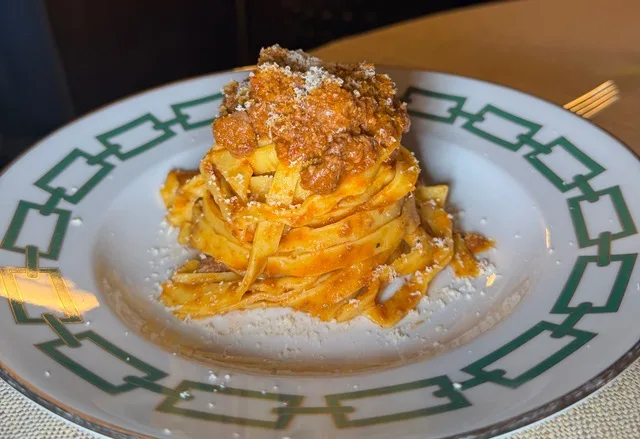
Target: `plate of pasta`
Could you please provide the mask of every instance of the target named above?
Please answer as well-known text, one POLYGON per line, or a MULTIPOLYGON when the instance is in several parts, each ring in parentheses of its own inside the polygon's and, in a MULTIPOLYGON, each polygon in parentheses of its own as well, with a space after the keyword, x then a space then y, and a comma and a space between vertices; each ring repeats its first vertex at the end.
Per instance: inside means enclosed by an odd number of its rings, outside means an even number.
POLYGON ((298 438, 347 437, 489 437, 512 431, 558 412, 603 387, 638 356, 635 310, 640 304, 640 275, 635 267, 640 239, 637 232, 640 203, 631 195, 640 182, 640 165, 635 155, 604 131, 552 104, 511 89, 455 75, 374 66, 369 63, 337 64, 276 46, 263 49, 255 67, 177 82, 115 103, 62 128, 29 150, 0 176, 2 210, 0 376, 20 392, 64 418, 109 437, 197 437, 298 438))

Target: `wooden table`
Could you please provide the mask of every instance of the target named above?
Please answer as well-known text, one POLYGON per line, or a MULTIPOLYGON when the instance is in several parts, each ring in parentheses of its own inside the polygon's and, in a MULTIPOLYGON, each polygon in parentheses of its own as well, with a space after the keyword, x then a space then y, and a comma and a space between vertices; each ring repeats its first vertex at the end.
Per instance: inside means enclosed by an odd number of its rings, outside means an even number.
POLYGON ((593 121, 614 135, 640 154, 640 4, 639 0, 530 0, 494 3, 487 6, 469 8, 419 19, 332 43, 315 50, 317 56, 338 61, 352 61, 365 59, 374 63, 448 72, 490 81, 511 87, 562 105, 608 79, 615 80, 621 91, 621 100, 596 116, 593 121))

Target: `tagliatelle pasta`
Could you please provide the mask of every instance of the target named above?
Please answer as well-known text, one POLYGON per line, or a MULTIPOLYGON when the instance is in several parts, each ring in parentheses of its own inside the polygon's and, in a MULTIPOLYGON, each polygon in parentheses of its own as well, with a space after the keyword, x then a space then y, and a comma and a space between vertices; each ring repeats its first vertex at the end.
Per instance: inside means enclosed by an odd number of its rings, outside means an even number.
POLYGON ((401 133, 408 128, 405 105, 395 98, 395 89, 387 76, 372 73, 370 65, 342 66, 327 64, 304 54, 274 47, 264 50, 255 74, 245 83, 227 86, 220 117, 214 123, 215 144, 202 160, 198 171, 173 170, 169 173, 161 192, 168 211, 167 221, 179 229, 179 242, 202 252, 199 258, 188 260, 164 285, 160 299, 180 318, 203 318, 232 311, 263 307, 288 307, 327 320, 345 321, 362 314, 382 327, 391 327, 401 320, 425 296, 430 281, 451 262, 458 275, 478 276, 480 268, 472 253, 488 249, 490 242, 477 234, 463 236, 454 232, 450 215, 445 210, 448 186, 425 186, 419 183, 419 165, 414 155, 400 144, 401 133), (402 286, 386 301, 379 300, 382 289, 396 277, 406 277, 402 286))

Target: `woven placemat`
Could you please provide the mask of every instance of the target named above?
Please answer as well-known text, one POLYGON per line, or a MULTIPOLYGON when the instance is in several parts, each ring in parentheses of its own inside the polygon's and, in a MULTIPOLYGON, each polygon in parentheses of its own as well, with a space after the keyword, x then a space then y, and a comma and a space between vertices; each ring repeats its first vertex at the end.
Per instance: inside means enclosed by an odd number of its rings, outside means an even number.
POLYGON ((41 406, 33 402, 12 388, 0 378, 0 439, 95 439, 102 436, 87 433, 83 430, 66 422, 41 406))
MULTIPOLYGON (((513 434, 509 435, 509 439, 621 439, 640 438, 640 360, 638 360, 617 378, 603 389, 583 402, 576 405, 560 415, 513 434)), ((31 401, 0 379, 0 439, 94 439, 101 436, 88 433, 67 423, 44 408, 31 401)))

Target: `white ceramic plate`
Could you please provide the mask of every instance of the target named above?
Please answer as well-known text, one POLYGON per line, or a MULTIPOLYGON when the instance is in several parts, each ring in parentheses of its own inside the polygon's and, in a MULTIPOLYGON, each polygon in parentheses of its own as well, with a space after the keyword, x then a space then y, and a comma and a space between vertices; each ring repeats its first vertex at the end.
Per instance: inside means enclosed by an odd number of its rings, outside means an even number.
POLYGON ((399 70, 389 71, 408 100, 413 124, 404 142, 418 154, 429 180, 451 184, 451 201, 463 229, 476 230, 496 240, 498 246, 486 256, 496 268, 471 284, 453 279, 448 271, 438 277, 419 310, 388 332, 361 318, 348 325, 324 324, 286 310, 255 311, 212 318, 206 324, 176 321, 156 300, 157 285, 186 254, 165 225, 158 190, 169 168, 194 167, 212 142, 209 125, 219 103, 218 89, 230 80, 244 77, 246 72, 216 74, 163 87, 114 104, 61 129, 27 152, 0 177, 2 296, 0 311, 0 374, 21 392, 63 417, 109 436, 290 438, 486 437, 519 428, 565 408, 608 382, 638 356, 640 291, 640 275, 634 267, 640 242, 636 226, 640 213, 640 199, 632 194, 640 185, 640 163, 623 145, 597 127, 549 103, 500 86, 445 74, 399 70))

